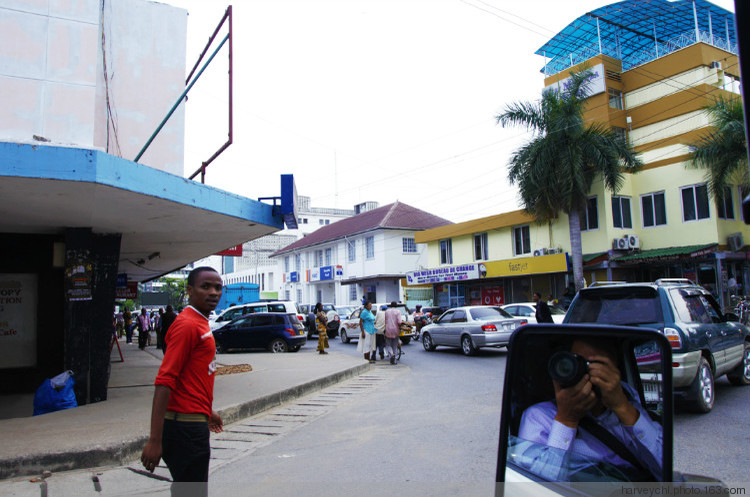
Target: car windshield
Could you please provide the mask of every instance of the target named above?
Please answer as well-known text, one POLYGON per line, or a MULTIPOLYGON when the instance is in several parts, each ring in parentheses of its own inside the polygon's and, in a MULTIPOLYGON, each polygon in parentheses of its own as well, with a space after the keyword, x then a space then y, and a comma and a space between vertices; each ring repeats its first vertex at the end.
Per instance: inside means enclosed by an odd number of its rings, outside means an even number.
POLYGON ((494 307, 481 307, 479 308, 474 308, 469 311, 471 316, 473 320, 484 321, 509 318, 513 317, 506 311, 500 308, 494 307))
POLYGON ((334 311, 336 310, 334 306, 331 304, 322 304, 323 309, 326 313, 330 311, 334 311))
POLYGON ((589 291, 580 293, 575 304, 569 311, 568 321, 574 323, 603 323, 621 325, 632 325, 656 323, 663 322, 663 316, 658 293, 654 288, 621 288, 616 290, 604 291, 589 291))
POLYGON ((550 306, 549 308, 552 315, 565 315, 566 313, 566 311, 556 306, 550 306))

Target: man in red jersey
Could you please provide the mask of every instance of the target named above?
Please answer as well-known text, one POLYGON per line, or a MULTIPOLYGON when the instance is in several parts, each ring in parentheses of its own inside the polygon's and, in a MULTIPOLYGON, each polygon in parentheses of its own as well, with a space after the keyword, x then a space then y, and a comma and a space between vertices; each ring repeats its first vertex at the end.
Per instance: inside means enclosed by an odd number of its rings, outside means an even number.
MULTIPOLYGON (((169 329, 165 338, 167 350, 155 381, 155 390, 152 409, 150 437, 142 453, 141 460, 145 468, 152 473, 162 457, 169 469, 174 482, 203 482, 203 485, 192 485, 180 491, 191 490, 198 495, 206 495, 210 454, 209 431, 218 433, 224 430, 220 415, 212 409, 215 363, 215 341, 208 324, 208 316, 215 308, 222 293, 222 280, 218 273, 211 267, 200 267, 191 271, 187 280, 189 306, 179 314, 169 329)), ((177 485, 173 485, 171 493, 175 494, 177 485)))

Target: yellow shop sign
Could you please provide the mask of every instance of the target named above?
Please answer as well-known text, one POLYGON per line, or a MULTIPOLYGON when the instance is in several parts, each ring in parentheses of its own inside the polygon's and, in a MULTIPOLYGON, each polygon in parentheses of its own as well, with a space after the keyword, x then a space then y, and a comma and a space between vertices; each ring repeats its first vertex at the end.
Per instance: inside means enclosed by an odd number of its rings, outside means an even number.
POLYGON ((509 259, 498 261, 489 261, 485 263, 488 278, 493 277, 502 277, 526 275, 560 272, 568 272, 568 267, 567 258, 565 253, 540 256, 509 259))

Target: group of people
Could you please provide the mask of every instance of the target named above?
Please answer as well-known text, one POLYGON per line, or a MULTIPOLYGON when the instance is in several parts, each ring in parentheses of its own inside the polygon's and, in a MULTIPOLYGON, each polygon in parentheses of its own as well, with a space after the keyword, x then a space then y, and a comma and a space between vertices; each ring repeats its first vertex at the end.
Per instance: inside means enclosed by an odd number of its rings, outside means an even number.
POLYGON ((371 302, 367 300, 360 315, 359 325, 361 333, 357 348, 370 363, 375 363, 379 354, 381 360, 385 358, 387 352, 390 359, 390 364, 396 364, 399 345, 400 328, 404 318, 397 308, 397 302, 391 302, 389 306, 383 305, 380 310, 373 311, 371 302))
POLYGON ((149 314, 145 308, 142 308, 140 313, 134 317, 130 310, 126 307, 116 313, 114 317, 115 334, 120 338, 125 335, 127 344, 132 344, 133 329, 138 329, 138 346, 142 350, 149 345, 150 331, 155 331, 157 338, 157 347, 164 351, 166 346, 165 339, 167 331, 177 316, 171 305, 167 305, 166 310, 159 308, 158 313, 153 311, 149 314))

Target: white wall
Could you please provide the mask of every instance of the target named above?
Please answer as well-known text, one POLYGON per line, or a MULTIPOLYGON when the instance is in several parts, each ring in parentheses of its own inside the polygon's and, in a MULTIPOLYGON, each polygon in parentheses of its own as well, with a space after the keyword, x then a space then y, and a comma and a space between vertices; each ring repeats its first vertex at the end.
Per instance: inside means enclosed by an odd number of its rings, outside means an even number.
MULTIPOLYGON (((0 115, 0 140, 33 144, 35 135, 57 144, 99 149, 132 160, 184 88, 187 11, 145 0, 106 0, 103 13, 100 0, 0 0, 0 101, 3 111, 0 115), (117 130, 116 135, 113 127, 107 118, 108 106, 117 130), (108 77, 103 76, 105 57, 108 77)), ((176 174, 183 175, 184 135, 184 106, 173 117, 140 162, 176 174)))

